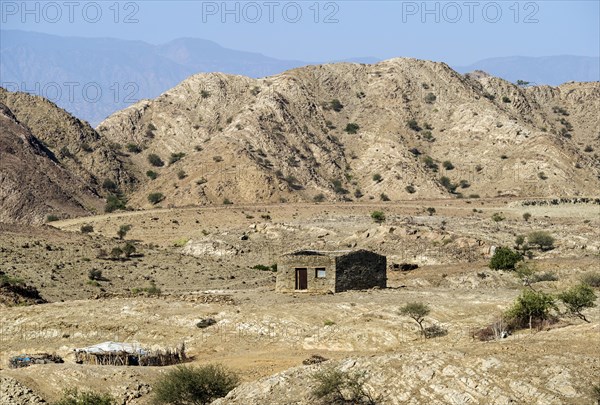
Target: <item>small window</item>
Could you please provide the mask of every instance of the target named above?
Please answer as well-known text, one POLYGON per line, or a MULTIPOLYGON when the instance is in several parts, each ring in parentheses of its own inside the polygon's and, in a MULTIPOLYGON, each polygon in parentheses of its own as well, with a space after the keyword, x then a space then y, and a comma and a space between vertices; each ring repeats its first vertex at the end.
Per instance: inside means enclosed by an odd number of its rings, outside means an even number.
POLYGON ((318 278, 325 278, 326 276, 326 269, 324 268, 316 268, 315 271, 315 277, 318 278))

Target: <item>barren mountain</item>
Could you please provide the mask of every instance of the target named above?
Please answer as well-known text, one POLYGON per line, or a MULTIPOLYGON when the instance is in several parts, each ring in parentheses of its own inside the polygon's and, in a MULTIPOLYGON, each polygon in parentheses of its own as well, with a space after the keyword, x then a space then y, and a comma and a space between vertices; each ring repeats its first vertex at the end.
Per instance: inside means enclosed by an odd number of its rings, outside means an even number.
POLYGON ((30 130, 58 160, 63 167, 77 176, 91 188, 100 193, 102 184, 105 179, 109 179, 126 189, 132 186, 135 180, 127 171, 125 167, 126 155, 117 146, 103 140, 95 130, 86 122, 78 119, 45 98, 20 92, 10 92, 0 87, 0 102, 5 104, 13 113, 18 121, 30 130))
POLYGON ((131 206, 148 207, 147 194, 162 192, 165 204, 181 205, 231 202, 239 203, 313 200, 416 199, 476 195, 551 196, 596 195, 599 187, 600 164, 596 152, 600 147, 598 110, 600 83, 571 83, 556 87, 521 88, 498 78, 462 76, 444 64, 410 59, 395 59, 372 65, 346 63, 303 67, 261 80, 215 73, 195 75, 153 100, 145 100, 113 115, 99 125, 98 132, 115 144, 138 146, 141 152, 131 155, 131 161, 143 183, 130 199, 131 206), (157 154, 165 164, 153 167, 149 162, 149 154, 157 154))
POLYGON ((0 160, 1 164, 0 179, 0 222, 23 222, 39 224, 45 220, 46 215, 51 214, 61 217, 87 215, 91 210, 100 208, 103 200, 83 181, 61 165, 54 153, 41 142, 23 125, 19 122, 10 109, 0 102, 0 160))

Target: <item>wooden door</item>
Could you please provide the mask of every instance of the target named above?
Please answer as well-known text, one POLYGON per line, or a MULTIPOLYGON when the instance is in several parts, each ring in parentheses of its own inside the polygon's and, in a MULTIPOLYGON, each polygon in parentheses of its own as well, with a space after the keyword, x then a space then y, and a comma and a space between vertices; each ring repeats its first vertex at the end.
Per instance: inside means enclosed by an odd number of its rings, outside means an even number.
POLYGON ((295 271, 295 289, 298 290, 306 290, 307 288, 307 268, 296 268, 295 271))

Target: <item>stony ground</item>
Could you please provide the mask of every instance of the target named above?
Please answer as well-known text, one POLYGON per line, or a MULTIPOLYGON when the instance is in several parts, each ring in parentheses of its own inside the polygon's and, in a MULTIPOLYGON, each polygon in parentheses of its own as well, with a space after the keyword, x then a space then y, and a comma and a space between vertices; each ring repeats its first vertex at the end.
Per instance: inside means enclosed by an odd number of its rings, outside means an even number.
POLYGON ((430 404, 592 404, 590 387, 600 376, 600 314, 597 309, 588 311, 590 323, 566 317, 550 329, 532 333, 524 331, 498 342, 483 343, 472 339, 472 332, 486 325, 510 305, 523 287, 513 274, 488 270, 485 257, 490 246, 512 243, 516 235, 544 228, 556 237, 556 250, 536 254, 532 262, 540 272, 553 272, 559 280, 537 283, 535 287, 554 293, 578 282, 582 275, 598 270, 598 206, 523 207, 515 200, 453 201, 368 205, 285 205, 167 210, 123 213, 54 223, 58 229, 2 226, 0 245, 4 260, 1 271, 32 283, 50 303, 31 306, 3 307, 0 316, 2 399, 37 396, 53 402, 67 386, 110 392, 124 404, 150 404, 152 383, 168 368, 105 367, 74 364, 72 349, 109 340, 136 342, 151 347, 174 347, 184 342, 195 364, 219 362, 240 372, 244 383, 218 404, 310 404, 311 375, 318 366, 303 366, 301 361, 316 353, 347 369, 367 370, 371 392, 383 395, 383 403, 430 404), (387 254, 389 262, 417 262, 421 267, 410 272, 390 271, 386 290, 355 291, 332 295, 275 294, 274 273, 251 269, 253 265, 274 263, 283 246, 289 250, 306 245, 325 248, 346 246, 367 247, 387 254), (426 324, 439 324, 449 330, 445 337, 423 341, 416 336, 414 322, 398 314, 398 308, 409 301, 425 301, 433 308, 426 324), (133 225, 126 239, 134 242, 142 256, 120 262, 95 258, 97 249, 123 245, 115 236, 120 223, 133 225), (8 358, 18 353, 54 352, 66 359, 64 364, 37 365, 17 370, 7 368, 8 358), (153 280, 163 293, 154 297, 134 293, 131 288, 148 286, 153 280), (103 269, 104 281, 88 285, 87 271, 94 266, 103 269), (385 224, 374 224, 368 214, 378 208, 388 215, 385 224), (210 316, 218 322, 205 330, 196 327, 197 322, 210 316), (506 219, 498 224, 490 220, 492 213, 502 211, 506 219), (93 224, 92 235, 79 234, 81 224, 93 224), (424 212, 428 205, 437 208, 433 217, 424 212), (533 215, 528 223, 521 218, 525 210, 533 215))

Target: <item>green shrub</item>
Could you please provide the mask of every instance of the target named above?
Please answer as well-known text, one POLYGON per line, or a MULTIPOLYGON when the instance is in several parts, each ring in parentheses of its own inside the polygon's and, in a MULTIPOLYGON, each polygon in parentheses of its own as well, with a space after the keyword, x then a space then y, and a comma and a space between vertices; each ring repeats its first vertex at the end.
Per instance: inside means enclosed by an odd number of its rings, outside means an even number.
POLYGON ((201 367, 185 366, 181 366, 169 371, 159 379, 153 387, 154 398, 157 404, 203 404, 208 404, 219 398, 226 396, 229 392, 239 384, 239 378, 235 373, 220 365, 206 365, 201 367))
POLYGON ((522 327, 528 326, 532 329, 533 323, 540 323, 550 318, 550 310, 557 310, 554 297, 551 295, 540 291, 536 291, 529 289, 524 289, 513 305, 507 312, 507 317, 512 320, 513 326, 522 327))
POLYGON ((185 158, 185 153, 181 152, 177 153, 172 153, 170 156, 169 160, 169 164, 171 165, 177 162, 183 158, 184 156, 185 158))
POLYGON ((442 165, 446 170, 453 170, 454 168, 453 164, 448 160, 447 160, 443 162, 442 165))
POLYGON ((432 171, 437 172, 439 168, 438 164, 429 156, 425 156, 424 158, 423 156, 423 162, 427 168, 431 169, 432 171))
POLYGON ((149 154, 147 158, 149 163, 154 166, 156 167, 160 167, 164 166, 164 163, 162 159, 157 154, 151 153, 153 154, 149 154))
POLYGON ((136 251, 136 246, 131 243, 126 243, 124 247, 122 248, 124 256, 127 257, 131 257, 136 251))
POLYGON ((99 280, 103 280, 103 277, 102 270, 98 269, 90 269, 88 272, 88 279, 97 281, 99 280))
POLYGON ((142 149, 139 145, 131 143, 128 143, 126 146, 128 152, 133 153, 139 153, 143 150, 142 149))
POLYGON ((584 149, 584 152, 593 152, 594 150, 592 146, 590 145, 586 145, 584 149))
POLYGON ((390 201, 390 199, 385 193, 381 193, 380 196, 380 200, 383 201, 390 201))
POLYGON ((158 176, 159 175, 155 172, 151 170, 149 170, 146 172, 147 178, 148 176, 151 180, 155 180, 158 176))
POLYGON ((335 111, 336 112, 340 112, 344 107, 342 103, 337 99, 334 99, 329 102, 329 108, 335 111))
POLYGON ((412 119, 407 122, 407 125, 411 130, 416 131, 421 131, 422 128, 419 126, 417 121, 413 119, 412 119))
POLYGON ((440 179, 440 183, 448 192, 453 193, 456 191, 457 185, 451 182, 450 178, 449 178, 446 176, 442 176, 440 179))
POLYGON ((46 222, 54 222, 60 220, 60 218, 56 215, 52 214, 48 214, 46 218, 46 222))
POLYGON ((409 185, 405 187, 405 190, 410 194, 412 194, 416 192, 416 188, 412 185, 409 185))
POLYGON ((117 232, 117 235, 119 239, 124 239, 128 232, 131 230, 132 226, 128 224, 123 224, 122 226, 121 224, 117 232))
POLYGON ((523 256, 519 253, 514 251, 507 247, 498 247, 494 253, 490 261, 488 266, 492 269, 497 270, 514 270, 515 266, 518 262, 523 260, 523 256))
POLYGON ((380 173, 375 173, 374 175, 373 173, 372 180, 378 183, 382 181, 383 179, 383 178, 380 173))
POLYGON ((522 214, 522 216, 525 221, 528 222, 532 215, 530 213, 526 212, 522 214))
POLYGON ((510 103, 511 101, 511 99, 509 97, 505 96, 502 97, 502 102, 506 103, 510 103))
POLYGON ((493 221, 497 223, 502 221, 506 219, 505 218, 501 213, 494 213, 491 218, 492 218, 493 221))
POLYGON ((426 103, 431 104, 435 102, 436 100, 436 96, 432 93, 431 92, 427 94, 424 99, 426 103))
POLYGON ((109 179, 105 179, 103 182, 102 187, 106 191, 114 193, 118 191, 118 187, 116 183, 113 180, 109 179))
POLYGON ((385 221, 385 214, 381 211, 373 211, 371 214, 371 218, 377 223, 381 223, 385 221))
POLYGON ((147 198, 150 203, 154 205, 164 200, 165 196, 160 192, 152 192, 154 193, 150 193, 147 198))
POLYGON ((587 308, 592 308, 596 306, 594 302, 597 298, 593 290, 589 285, 583 284, 579 284, 566 291, 559 294, 558 297, 565 305, 567 309, 567 312, 580 318, 586 322, 589 322, 586 317, 582 313, 583 310, 587 308))
POLYGON ((350 372, 331 367, 327 367, 316 372, 312 376, 315 385, 311 392, 314 397, 326 404, 334 404, 375 405, 377 402, 368 391, 365 387, 366 377, 366 373, 363 371, 350 372))
POLYGON ((76 389, 69 389, 64 391, 62 397, 55 405, 116 405, 117 401, 109 394, 102 394, 89 391, 81 391, 81 392, 76 389))
POLYGON ((436 213, 436 209, 433 207, 429 207, 425 210, 428 212, 429 216, 431 216, 436 213))
POLYGON ((252 267, 252 268, 257 270, 266 271, 276 272, 277 270, 277 264, 273 264, 269 266, 261 265, 263 264, 259 264, 252 267))
POLYGON ((313 197, 313 201, 317 202, 321 202, 325 201, 326 198, 324 194, 323 193, 319 193, 313 197))
POLYGON ((356 134, 360 128, 358 124, 354 123, 348 123, 345 129, 345 133, 346 132, 349 134, 356 134))
POLYGON ((231 205, 234 203, 227 198, 224 198, 223 201, 223 205, 231 205))
POLYGON ((528 243, 531 245, 538 245, 539 249, 544 251, 553 249, 554 245, 554 239, 548 232, 544 231, 536 231, 530 233, 527 237, 528 243))
POLYGON ((106 202, 104 210, 106 213, 110 213, 115 211, 117 210, 121 210, 126 209, 126 202, 122 196, 113 195, 109 195, 107 198, 107 202, 106 202))
POLYGON ((335 179, 332 183, 333 188, 336 194, 348 194, 349 192, 348 190, 344 188, 342 183, 341 180, 335 179))
POLYGON ((81 233, 90 233, 94 231, 94 229, 92 225, 88 224, 84 225, 82 225, 80 229, 81 233))
POLYGON ((177 172, 177 176, 179 180, 181 180, 187 177, 187 175, 185 171, 184 170, 180 170, 177 172))
POLYGON ((209 98, 211 94, 210 92, 206 90, 202 90, 200 93, 201 97, 204 99, 209 98))
POLYGON ((592 272, 585 274, 581 279, 583 283, 596 288, 600 287, 600 273, 592 272))

